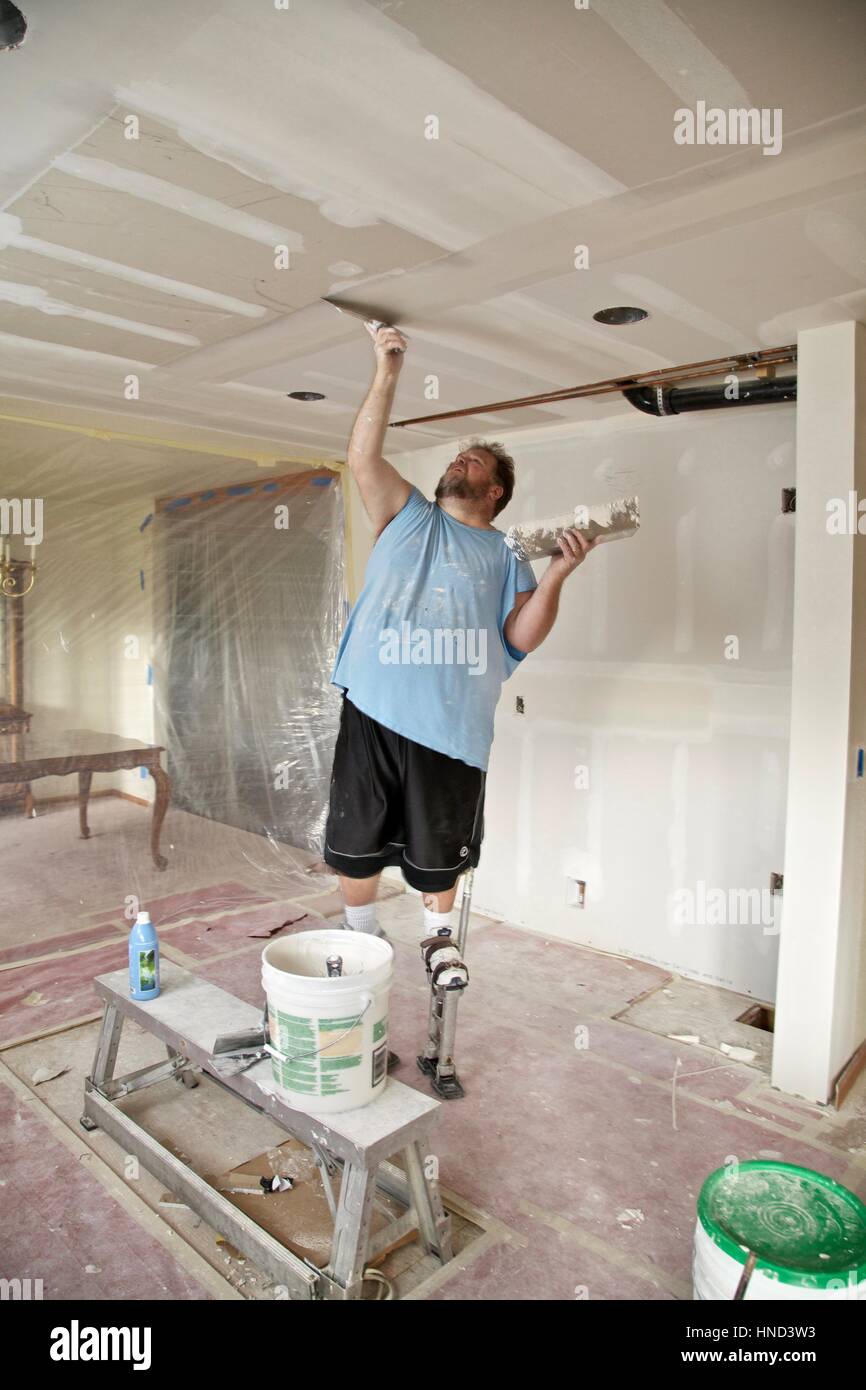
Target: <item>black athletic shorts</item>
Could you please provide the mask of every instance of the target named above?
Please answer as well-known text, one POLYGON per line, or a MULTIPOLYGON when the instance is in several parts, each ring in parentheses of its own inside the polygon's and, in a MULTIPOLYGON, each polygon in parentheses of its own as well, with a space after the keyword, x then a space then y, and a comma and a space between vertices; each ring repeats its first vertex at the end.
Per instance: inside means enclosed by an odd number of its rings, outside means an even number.
POLYGON ((485 772, 397 734, 360 711, 344 696, 332 771, 330 800, 323 859, 340 873, 351 878, 370 878, 386 866, 399 865, 408 884, 421 892, 442 892, 452 887, 460 873, 478 864, 482 839, 485 772))

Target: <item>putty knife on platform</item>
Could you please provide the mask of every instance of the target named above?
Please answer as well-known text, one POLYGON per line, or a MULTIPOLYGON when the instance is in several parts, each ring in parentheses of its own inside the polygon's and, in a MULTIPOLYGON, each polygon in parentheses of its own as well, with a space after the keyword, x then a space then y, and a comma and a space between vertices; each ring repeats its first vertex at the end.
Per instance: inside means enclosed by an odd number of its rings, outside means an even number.
POLYGON ((212 1050, 211 1057, 239 1057, 263 1048, 269 1037, 268 1009, 266 1004, 261 1022, 257 1027, 249 1028, 232 1033, 223 1034, 216 1037, 212 1050))

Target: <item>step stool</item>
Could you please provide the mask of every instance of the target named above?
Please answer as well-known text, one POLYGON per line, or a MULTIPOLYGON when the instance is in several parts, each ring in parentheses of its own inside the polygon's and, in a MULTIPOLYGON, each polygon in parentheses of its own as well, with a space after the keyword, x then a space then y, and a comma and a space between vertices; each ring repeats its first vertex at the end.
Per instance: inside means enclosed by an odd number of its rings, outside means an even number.
POLYGON ((142 1165, 296 1299, 359 1299, 364 1269, 375 1256, 416 1229, 426 1251, 444 1264, 452 1258, 450 1217, 443 1210, 436 1180, 428 1176, 430 1133, 441 1109, 440 1103, 389 1077, 381 1097, 365 1107, 335 1114, 311 1115, 293 1108, 274 1084, 269 1058, 255 1063, 249 1070, 228 1076, 220 1074, 211 1055, 216 1036, 260 1025, 261 1007, 251 1006, 164 958, 160 963, 161 994, 151 1002, 130 999, 128 971, 122 970, 97 977, 93 984, 105 1007, 91 1075, 85 1081, 84 1110, 80 1123, 87 1130, 101 1128, 127 1152, 136 1154, 142 1165), (322 1270, 298 1257, 271 1236, 125 1114, 115 1103, 128 1094, 174 1076, 188 1086, 197 1086, 193 1065, 254 1109, 273 1118, 286 1133, 311 1148, 318 1162, 334 1223, 329 1264, 322 1270), (116 1078, 114 1072, 123 1024, 127 1017, 164 1042, 169 1059, 116 1078), (377 1188, 398 1199, 407 1210, 371 1236, 370 1225, 377 1188), (341 1170, 340 1192, 335 1201, 329 1178, 341 1170), (404 1169, 387 1161, 399 1153, 404 1169))

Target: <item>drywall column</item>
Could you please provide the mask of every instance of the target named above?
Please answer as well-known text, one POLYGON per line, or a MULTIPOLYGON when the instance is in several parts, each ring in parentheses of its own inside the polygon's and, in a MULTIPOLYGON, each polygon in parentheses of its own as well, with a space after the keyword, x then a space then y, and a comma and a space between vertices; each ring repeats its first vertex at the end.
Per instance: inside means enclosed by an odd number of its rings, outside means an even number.
MULTIPOLYGON (((864 927, 864 885, 866 881, 866 778, 857 778, 857 749, 866 743, 866 534, 857 534, 857 500, 866 497, 866 327, 853 321, 801 332, 798 345, 797 494, 791 725, 783 904, 772 1084, 820 1103, 830 1098, 835 1077, 866 1036, 866 931, 864 927), (844 534, 837 522, 845 508, 844 534)), ((866 499, 861 525, 866 533, 866 499)))

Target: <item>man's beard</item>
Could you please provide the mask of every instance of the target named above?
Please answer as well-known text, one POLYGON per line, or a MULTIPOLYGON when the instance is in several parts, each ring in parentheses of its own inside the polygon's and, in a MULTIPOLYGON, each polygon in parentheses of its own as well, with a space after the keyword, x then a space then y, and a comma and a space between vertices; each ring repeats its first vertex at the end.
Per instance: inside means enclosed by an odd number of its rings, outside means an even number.
POLYGON ((436 500, 446 497, 457 497, 463 499, 476 501, 482 499, 486 494, 489 488, 489 483, 484 483, 473 486, 464 473, 447 480, 447 472, 438 482, 434 495, 436 500))

